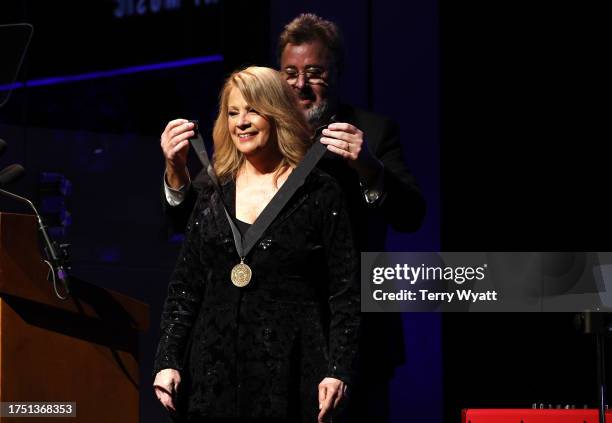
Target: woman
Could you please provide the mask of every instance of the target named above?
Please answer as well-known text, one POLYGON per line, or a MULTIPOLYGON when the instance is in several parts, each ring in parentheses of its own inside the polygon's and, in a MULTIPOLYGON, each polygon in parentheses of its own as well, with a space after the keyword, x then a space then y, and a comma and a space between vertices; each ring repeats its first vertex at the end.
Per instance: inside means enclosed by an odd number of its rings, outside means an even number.
MULTIPOLYGON (((187 236, 170 282, 161 325, 162 333, 155 361, 155 391, 162 404, 186 421, 213 421, 220 419, 302 422, 323 421, 341 403, 355 366, 359 328, 359 293, 357 261, 342 193, 333 179, 315 169, 295 193, 245 257, 239 256, 229 219, 233 220, 243 236, 298 165, 311 143, 309 129, 296 103, 295 95, 279 73, 269 68, 250 67, 230 76, 222 90, 219 112, 213 132, 215 151, 213 162, 220 189, 211 182, 203 188, 187 228, 187 236), (248 265, 252 273, 246 286, 235 286, 231 274, 238 262, 248 265)), ((169 122, 163 136, 176 138, 175 145, 194 135, 186 120, 169 122)))

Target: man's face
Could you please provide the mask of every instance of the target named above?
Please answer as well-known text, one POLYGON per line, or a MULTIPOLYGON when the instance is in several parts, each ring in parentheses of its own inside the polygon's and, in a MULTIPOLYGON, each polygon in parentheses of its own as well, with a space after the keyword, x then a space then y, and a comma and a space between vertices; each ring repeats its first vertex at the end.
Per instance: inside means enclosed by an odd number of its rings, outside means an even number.
POLYGON ((290 43, 286 45, 281 55, 281 71, 289 83, 297 92, 299 99, 299 104, 309 122, 314 125, 320 124, 321 119, 325 117, 330 107, 328 100, 335 84, 335 70, 329 58, 327 48, 319 40, 298 45, 290 43))

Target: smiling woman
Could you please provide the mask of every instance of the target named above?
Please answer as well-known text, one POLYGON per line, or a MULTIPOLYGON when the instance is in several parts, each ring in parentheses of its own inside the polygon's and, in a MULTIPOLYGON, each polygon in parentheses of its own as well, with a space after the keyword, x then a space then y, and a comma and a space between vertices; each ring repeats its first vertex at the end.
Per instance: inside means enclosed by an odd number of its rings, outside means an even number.
POLYGON ((235 146, 242 154, 250 156, 257 154, 267 154, 266 148, 272 150, 269 154, 279 156, 278 150, 272 142, 268 142, 270 137, 270 125, 267 119, 249 105, 237 88, 232 88, 229 98, 228 128, 235 146))
MULTIPOLYGON (((213 161, 217 183, 210 179, 205 182, 187 228, 187 236, 169 285, 161 323, 162 332, 155 360, 155 391, 160 402, 181 422, 219 421, 314 422, 339 412, 355 370, 360 326, 360 301, 357 258, 341 190, 332 178, 317 170, 312 171, 270 223, 258 218, 267 207, 273 207, 277 200, 276 193, 289 179, 311 144, 310 132, 304 116, 298 108, 295 94, 278 72, 267 68, 251 67, 231 75, 222 91, 218 117, 213 132, 215 150, 213 161)), ((169 123, 162 137, 162 144, 171 149, 177 148, 194 134, 188 121, 179 119, 169 123)))
POLYGON ((213 137, 215 149, 214 166, 219 178, 224 181, 233 176, 244 166, 247 157, 257 162, 263 161, 262 165, 278 165, 278 170, 289 167, 295 167, 310 146, 310 129, 296 105, 295 94, 276 70, 260 67, 250 67, 231 76, 224 85, 221 98, 220 111, 213 130, 213 137), (259 131, 263 132, 251 139, 238 139, 239 134, 254 134, 259 131), (258 153, 263 150, 263 155, 258 153))

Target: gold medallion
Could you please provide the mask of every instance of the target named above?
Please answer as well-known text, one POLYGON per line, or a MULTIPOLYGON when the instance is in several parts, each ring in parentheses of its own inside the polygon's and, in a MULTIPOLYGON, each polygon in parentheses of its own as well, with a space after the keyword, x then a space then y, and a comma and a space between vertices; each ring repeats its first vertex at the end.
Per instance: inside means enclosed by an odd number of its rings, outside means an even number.
POLYGON ((244 287, 249 284, 252 276, 252 271, 250 267, 246 263, 245 265, 242 258, 241 262, 233 267, 231 271, 231 280, 234 285, 240 288, 244 287))

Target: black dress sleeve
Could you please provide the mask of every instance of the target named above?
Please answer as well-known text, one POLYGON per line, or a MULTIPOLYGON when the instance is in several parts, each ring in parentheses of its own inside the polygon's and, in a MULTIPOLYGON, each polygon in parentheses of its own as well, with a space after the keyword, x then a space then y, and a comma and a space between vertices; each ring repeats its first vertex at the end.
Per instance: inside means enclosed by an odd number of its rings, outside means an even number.
POLYGON ((330 178, 331 183, 326 183, 322 194, 323 232, 323 239, 327 259, 329 283, 328 300, 331 315, 329 333, 329 355, 328 376, 342 380, 347 384, 351 384, 357 367, 361 317, 360 310, 360 298, 359 263, 356 250, 352 236, 350 221, 345 207, 344 196, 339 186, 330 178))
POLYGON ((169 283, 167 296, 161 316, 161 334, 154 362, 154 374, 163 369, 170 368, 182 371, 185 352, 192 326, 199 312, 203 297, 203 283, 206 267, 202 260, 200 253, 201 245, 201 219, 207 202, 204 197, 200 196, 187 225, 187 233, 169 283))
POLYGON ((188 222, 198 198, 198 194, 209 186, 211 182, 206 172, 203 169, 192 182, 187 190, 184 200, 178 206, 172 206, 167 202, 164 185, 162 182, 161 198, 162 196, 162 205, 170 233, 185 233, 188 222))

